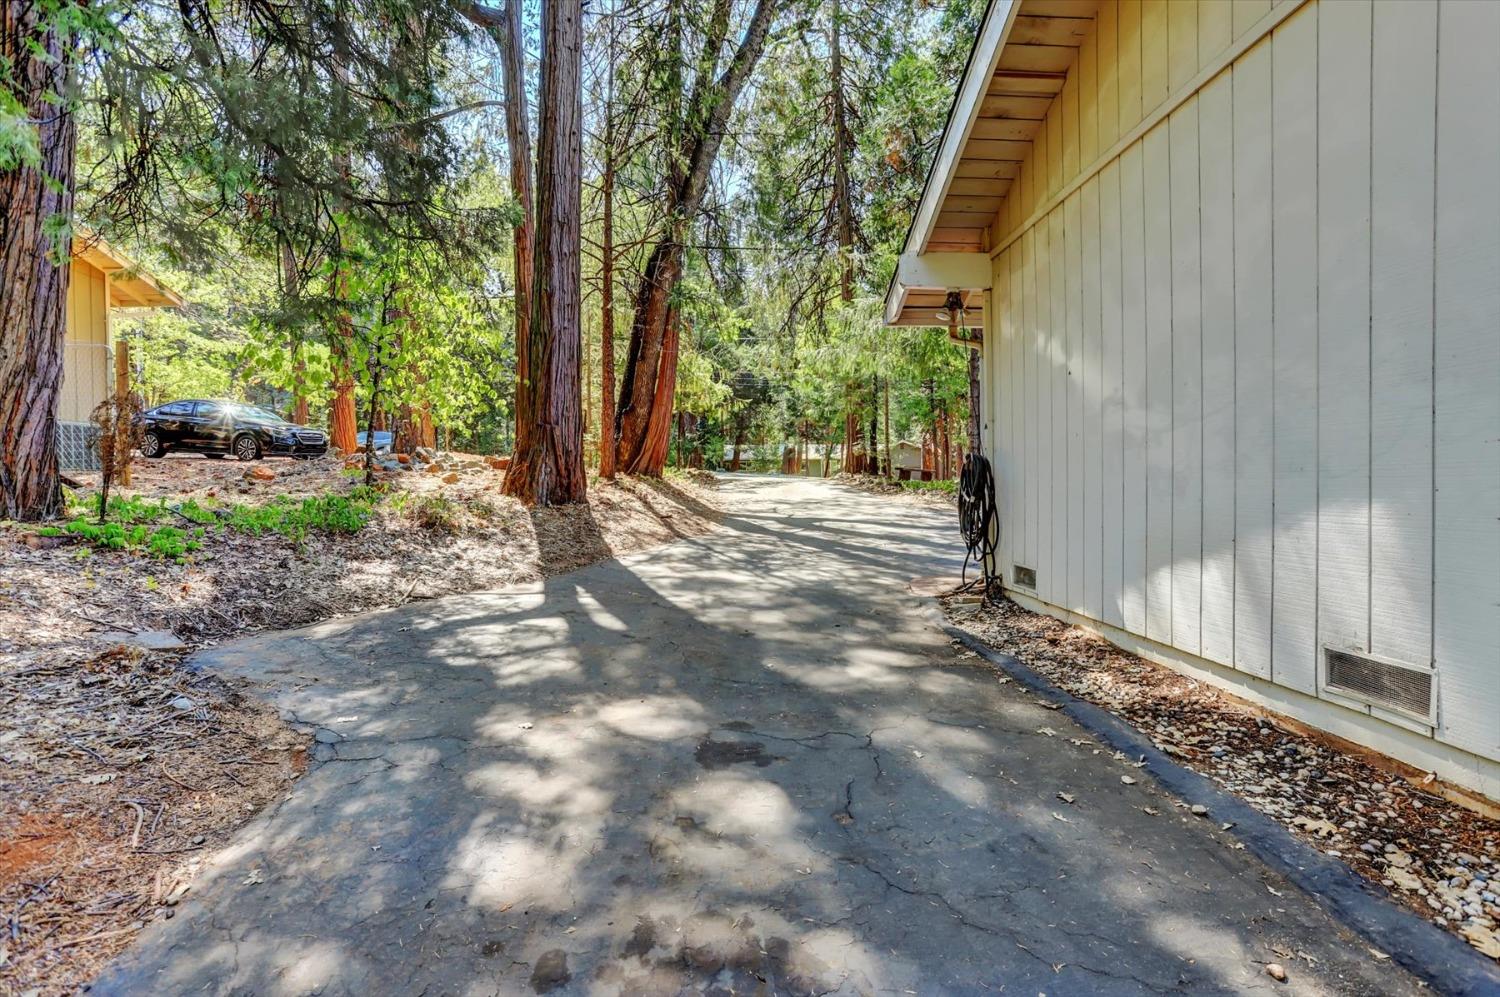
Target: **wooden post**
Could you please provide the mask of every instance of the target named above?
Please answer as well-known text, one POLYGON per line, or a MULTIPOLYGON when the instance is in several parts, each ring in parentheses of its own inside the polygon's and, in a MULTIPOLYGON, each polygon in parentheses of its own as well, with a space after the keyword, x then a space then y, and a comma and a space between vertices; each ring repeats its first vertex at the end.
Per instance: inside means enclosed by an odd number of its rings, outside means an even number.
MULTIPOLYGON (((117 438, 122 439, 128 438, 129 427, 120 425, 120 419, 127 417, 129 406, 122 404, 130 392, 129 375, 129 343, 124 340, 115 341, 114 362, 114 391, 116 399, 116 428, 117 438)), ((131 485, 131 455, 127 452, 119 459, 118 480, 119 485, 127 486, 131 485)))

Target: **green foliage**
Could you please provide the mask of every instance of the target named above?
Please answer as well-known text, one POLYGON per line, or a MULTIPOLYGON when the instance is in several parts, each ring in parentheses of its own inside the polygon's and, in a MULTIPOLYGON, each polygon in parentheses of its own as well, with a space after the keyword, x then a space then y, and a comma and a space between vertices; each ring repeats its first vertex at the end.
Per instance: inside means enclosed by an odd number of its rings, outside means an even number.
POLYGON ((412 496, 404 505, 402 512, 419 528, 450 534, 462 533, 463 522, 462 506, 442 494, 427 493, 412 496))
POLYGON ((201 533, 194 537, 179 527, 169 525, 153 526, 148 524, 113 521, 100 524, 81 518, 74 518, 61 527, 45 527, 38 531, 42 536, 56 536, 71 535, 92 547, 110 550, 146 553, 159 559, 183 560, 188 553, 201 548, 201 533))
POLYGON ((365 495, 324 495, 297 500, 280 495, 267 504, 258 506, 236 505, 228 509, 223 519, 224 525, 231 529, 255 535, 273 532, 299 542, 311 532, 354 534, 362 530, 373 514, 372 500, 365 495))
POLYGON ((944 480, 939 479, 930 481, 912 480, 900 482, 903 487, 912 491, 929 492, 938 492, 952 494, 956 494, 959 483, 955 480, 944 480))
MULTIPOLYGON (((149 406, 180 398, 248 398, 278 409, 283 399, 273 391, 278 383, 258 377, 251 360, 253 330, 259 317, 275 307, 275 272, 251 252, 233 251, 234 267, 201 274, 168 266, 164 259, 156 255, 151 264, 152 273, 189 303, 181 309, 154 309, 123 313, 114 325, 118 335, 130 342, 136 385, 149 406)), ((326 349, 309 346, 305 352, 315 368, 326 367, 326 349)), ((312 394, 313 401, 322 402, 323 397, 312 394)))
POLYGON ((136 496, 111 496, 105 524, 97 524, 85 518, 95 505, 89 497, 72 496, 71 519, 61 526, 49 526, 37 531, 44 536, 73 535, 96 548, 149 553, 158 557, 180 559, 187 553, 199 549, 209 529, 226 529, 255 536, 274 532, 299 543, 312 533, 354 534, 369 522, 382 495, 376 489, 356 488, 347 495, 327 495, 296 499, 280 495, 264 505, 219 505, 190 499, 171 505, 165 499, 149 500, 136 496), (193 525, 185 529, 177 524, 182 519, 193 525))

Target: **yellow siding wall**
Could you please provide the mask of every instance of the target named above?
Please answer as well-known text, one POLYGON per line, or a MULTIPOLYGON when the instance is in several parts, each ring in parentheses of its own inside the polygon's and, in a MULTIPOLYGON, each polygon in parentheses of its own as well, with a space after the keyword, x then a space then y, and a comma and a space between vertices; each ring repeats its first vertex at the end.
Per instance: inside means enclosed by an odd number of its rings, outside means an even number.
POLYGON ((1500 759, 1500 184, 1500 62, 1500 4, 1269 0, 1107 0, 992 229, 995 267, 986 362, 989 427, 1002 499, 1002 565, 1034 567, 1039 600, 1304 694, 1333 698, 1321 688, 1320 648, 1330 645, 1437 669, 1440 704, 1436 729, 1344 701, 1353 708, 1491 759, 1500 759))
POLYGON ((89 263, 76 259, 72 264, 68 299, 67 338, 68 342, 107 343, 108 307, 105 274, 89 263))
POLYGON ((87 262, 76 260, 72 263, 67 308, 67 331, 64 350, 64 372, 59 417, 62 421, 85 422, 96 405, 109 394, 112 375, 108 335, 109 331, 107 284, 104 273, 87 262))

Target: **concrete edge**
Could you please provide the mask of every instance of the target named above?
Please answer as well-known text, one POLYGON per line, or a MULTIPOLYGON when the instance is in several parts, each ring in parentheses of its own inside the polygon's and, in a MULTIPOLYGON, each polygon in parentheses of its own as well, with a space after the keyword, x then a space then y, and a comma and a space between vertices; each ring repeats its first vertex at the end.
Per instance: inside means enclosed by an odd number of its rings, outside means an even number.
POLYGON ((1174 761, 1144 734, 1113 714, 1059 688, 1013 656, 994 650, 974 635, 950 623, 932 599, 927 610, 936 628, 976 653, 1038 697, 1061 706, 1060 710, 1110 748, 1146 760, 1143 768, 1158 784, 1185 802, 1209 807, 1211 819, 1234 825, 1229 830, 1252 854, 1289 880, 1343 924, 1391 956, 1392 961, 1448 996, 1500 994, 1500 968, 1465 942, 1392 902, 1387 891, 1343 863, 1301 841, 1280 823, 1218 787, 1208 778, 1174 761))

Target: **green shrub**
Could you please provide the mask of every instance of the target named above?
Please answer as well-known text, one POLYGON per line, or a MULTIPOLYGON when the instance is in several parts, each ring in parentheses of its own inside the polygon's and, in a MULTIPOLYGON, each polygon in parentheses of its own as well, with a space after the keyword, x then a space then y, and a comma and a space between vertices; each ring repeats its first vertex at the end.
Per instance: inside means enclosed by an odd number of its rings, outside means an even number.
POLYGON ((405 505, 405 513, 417 527, 456 535, 463 530, 461 507, 449 498, 439 494, 423 494, 412 497, 405 505))
POLYGON ((153 527, 147 524, 123 524, 119 522, 96 523, 84 518, 74 518, 61 527, 45 527, 38 532, 47 536, 73 535, 90 547, 112 550, 145 552, 162 559, 183 560, 188 552, 199 549, 201 542, 178 527, 164 526, 153 527))
POLYGON ((207 525, 213 525, 218 523, 219 519, 218 513, 210 506, 200 505, 195 499, 189 499, 174 508, 178 514, 192 522, 207 525))
POLYGON ((209 528, 224 528, 255 535, 274 532, 300 543, 309 532, 356 533, 366 525, 382 495, 379 489, 360 487, 346 495, 331 495, 294 499, 283 495, 262 506, 235 505, 226 506, 190 499, 169 507, 164 499, 152 501, 132 496, 110 498, 107 523, 93 522, 95 507, 87 500, 70 502, 69 512, 74 518, 59 526, 45 526, 36 531, 43 536, 74 535, 92 548, 146 552, 162 558, 182 559, 187 553, 200 548, 209 528), (184 528, 178 517, 193 525, 184 528))
POLYGON ((225 523, 229 528, 256 535, 273 531, 295 541, 302 541, 309 532, 355 533, 362 529, 373 514, 372 503, 362 497, 327 495, 295 500, 285 496, 279 496, 266 505, 258 506, 237 505, 229 509, 225 523))
POLYGON ((904 487, 916 491, 926 491, 952 493, 956 493, 959 483, 955 480, 945 480, 937 479, 928 481, 912 480, 901 482, 904 487))

